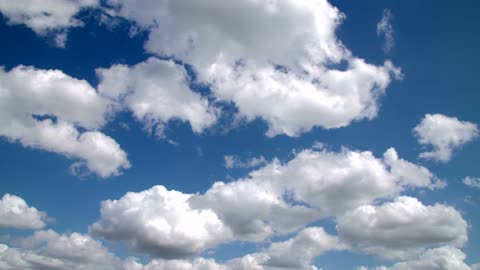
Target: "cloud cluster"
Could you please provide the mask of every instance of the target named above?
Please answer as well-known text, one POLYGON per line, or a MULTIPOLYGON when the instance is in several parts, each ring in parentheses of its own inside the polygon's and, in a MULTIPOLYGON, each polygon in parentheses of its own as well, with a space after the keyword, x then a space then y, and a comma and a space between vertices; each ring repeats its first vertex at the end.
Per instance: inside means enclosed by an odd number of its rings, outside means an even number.
POLYGON ((15 195, 5 194, 0 201, 0 227, 3 228, 30 229, 40 229, 46 226, 45 221, 47 218, 47 213, 40 211, 33 207, 29 207, 27 203, 21 198, 15 195))
POLYGON ((209 85, 213 95, 219 100, 231 102, 237 107, 239 117, 249 120, 260 118, 266 121, 269 127, 267 135, 272 136, 282 134, 296 136, 315 127, 336 128, 347 126, 353 121, 374 118, 378 111, 378 100, 384 93, 392 78, 401 76, 400 70, 387 61, 384 65, 376 66, 356 57, 336 39, 335 30, 345 16, 325 0, 293 1, 241 1, 233 4, 218 0, 198 3, 190 0, 170 1, 157 1, 109 0, 112 14, 125 18, 150 31, 145 47, 148 51, 164 57, 172 57, 192 66, 197 75, 199 81, 209 85), (345 69, 334 67, 344 65, 345 69))
POLYGON ((109 102, 98 94, 86 81, 73 78, 58 70, 44 70, 23 66, 18 66, 7 72, 0 68, 0 135, 25 146, 54 152, 80 161, 76 163, 74 167, 82 165, 102 178, 120 174, 122 170, 130 167, 127 155, 115 140, 97 130, 105 123, 109 108, 109 102))
POLYGON ((51 230, 45 231, 36 231, 33 235, 15 240, 16 248, 0 243, 0 269, 9 270, 17 269, 34 270, 87 270, 91 269, 108 270, 168 270, 172 269, 185 270, 249 270, 302 269, 306 270, 317 269, 311 264, 314 258, 328 251, 345 249, 345 246, 340 243, 336 237, 328 234, 321 227, 310 227, 301 231, 293 238, 280 242, 275 242, 262 252, 247 254, 241 257, 232 259, 221 264, 212 259, 199 257, 195 258, 175 259, 154 259, 145 264, 140 263, 137 258, 131 257, 124 259, 120 259, 110 252, 101 243, 87 235, 77 233, 59 234, 51 230))
POLYGON ((423 145, 430 145, 433 147, 433 151, 422 152, 420 155, 421 158, 435 160, 443 162, 448 162, 451 158, 453 151, 458 148, 479 136, 479 131, 477 125, 473 123, 465 121, 461 121, 455 117, 451 117, 440 114, 426 114, 419 124, 412 130, 417 138, 419 143, 423 145))
POLYGON ((171 258, 175 256, 179 258, 200 253, 219 244, 236 240, 251 241, 262 241, 276 235, 283 235, 297 231, 311 222, 327 217, 340 215, 361 205, 372 203, 378 199, 394 197, 406 188, 434 188, 441 187, 439 180, 426 169, 398 158, 394 149, 389 149, 385 154, 388 158, 381 159, 375 158, 371 152, 357 152, 345 148, 338 152, 305 150, 297 154, 295 158, 284 165, 276 159, 264 167, 250 173, 249 177, 228 183, 216 182, 204 194, 186 194, 176 191, 169 191, 160 185, 139 193, 129 193, 118 200, 102 202, 101 219, 90 227, 90 233, 107 239, 126 241, 135 250, 147 253, 153 257, 171 258))

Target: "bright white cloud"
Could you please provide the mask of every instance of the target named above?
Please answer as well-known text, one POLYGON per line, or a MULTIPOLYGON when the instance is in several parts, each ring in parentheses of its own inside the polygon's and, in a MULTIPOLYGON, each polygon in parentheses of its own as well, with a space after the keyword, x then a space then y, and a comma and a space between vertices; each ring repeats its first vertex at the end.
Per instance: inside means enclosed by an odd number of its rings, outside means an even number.
POLYGON ((111 201, 103 201, 101 209, 102 220, 90 226, 90 232, 94 235, 98 235, 110 240, 123 240, 128 242, 132 248, 155 257, 160 257, 169 259, 189 256, 198 254, 202 251, 217 244, 231 239, 229 231, 213 211, 192 209, 188 202, 190 195, 175 191, 169 191, 161 186, 156 186, 148 190, 138 193, 129 192, 119 200, 111 201))
POLYGON ((0 13, 6 16, 8 24, 23 24, 30 28, 39 35, 45 35, 51 32, 56 32, 55 42, 58 46, 63 47, 66 41, 66 31, 71 27, 78 27, 83 25, 83 22, 75 19, 75 15, 84 8, 97 6, 98 0, 42 0, 41 5, 35 0, 0 0, 0 13))
POLYGON ((98 88, 100 93, 116 101, 120 102, 123 106, 132 111, 136 118, 144 122, 148 130, 155 128, 158 136, 163 137, 163 127, 168 121, 177 119, 183 121, 187 121, 195 132, 199 133, 216 122, 216 110, 210 106, 208 100, 204 98, 199 94, 191 91, 188 85, 189 78, 187 73, 183 66, 175 64, 173 61, 162 60, 152 57, 145 61, 131 67, 124 65, 115 65, 107 69, 97 69, 97 74, 101 80, 98 88))
POLYGON ((461 121, 454 117, 450 117, 440 114, 426 114, 420 123, 415 127, 413 131, 418 140, 419 143, 423 145, 431 145, 434 150, 421 153, 419 157, 426 159, 430 159, 444 162, 448 162, 451 158, 452 154, 454 150, 478 137, 479 133, 477 125, 473 123, 465 121, 461 121))
MULTIPOLYGON (((401 262, 397 263, 390 267, 378 267, 370 270, 409 270, 413 269, 418 270, 474 270, 475 268, 469 266, 463 261, 466 259, 466 255, 460 250, 454 247, 450 246, 444 246, 437 248, 428 250, 417 258, 411 261, 401 262)), ((359 270, 367 270, 367 267, 360 267, 359 270)))
POLYGON ((107 201, 102 204, 102 219, 89 228, 92 233, 107 239, 126 241, 135 249, 157 257, 169 258, 174 257, 179 258, 199 253, 218 244, 236 240, 253 241, 262 241, 272 236, 295 232, 311 222, 330 216, 334 216, 355 208, 359 205, 371 203, 380 198, 391 198, 406 188, 424 187, 429 188, 439 187, 437 180, 428 170, 399 159, 392 148, 387 151, 390 155, 388 162, 374 157, 371 152, 360 152, 344 149, 339 152, 305 150, 297 154, 295 158, 284 165, 276 159, 264 167, 253 172, 246 178, 228 183, 216 182, 203 194, 185 194, 175 191, 168 191, 160 185, 139 193, 129 193, 117 201, 107 201), (412 171, 410 178, 407 171, 412 171))
POLYGON ((28 206, 28 204, 21 198, 15 195, 5 194, 0 201, 0 227, 6 228, 29 229, 40 229, 46 226, 45 221, 47 218, 46 212, 38 211, 36 208, 28 206))
POLYGON ((377 27, 377 35, 383 37, 384 41, 383 50, 387 53, 391 51, 395 45, 395 41, 393 35, 394 31, 393 29, 392 22, 393 16, 391 10, 387 9, 386 8, 383 12, 381 20, 378 22, 377 27))
POLYGON ((213 95, 219 99, 234 103, 239 111, 239 117, 249 120, 260 118, 267 122, 269 127, 267 135, 272 136, 280 134, 296 136, 315 127, 336 128, 347 126, 353 121, 374 118, 378 112, 378 100, 383 95, 393 76, 401 77, 400 70, 387 61, 384 65, 376 66, 356 57, 336 39, 335 30, 345 16, 325 0, 296 1, 292 0, 270 1, 239 1, 235 3, 216 0, 198 2, 189 0, 167 1, 107 0, 115 9, 112 13, 134 21, 140 26, 151 30, 145 46, 147 50, 162 56, 173 57, 191 65, 198 75, 199 80, 210 85, 213 95), (344 64, 348 66, 344 70, 333 68, 344 64))
POLYGON ((268 163, 266 159, 263 156, 255 157, 250 158, 244 161, 241 160, 240 157, 233 155, 225 155, 224 158, 225 162, 225 166, 227 169, 240 168, 252 168, 260 166, 268 163))
POLYGON ((126 154, 113 139, 100 132, 94 130, 101 127, 105 122, 109 109, 109 102, 98 95, 95 89, 90 86, 86 81, 73 78, 58 70, 42 70, 31 67, 19 66, 7 72, 2 69, 0 71, 0 135, 25 146, 44 150, 61 154, 67 157, 81 160, 75 165, 81 164, 101 177, 107 177, 119 174, 130 165, 126 154), (88 130, 80 133, 78 126, 88 130))
POLYGON ((461 247, 467 240, 467 224, 459 212, 449 206, 438 204, 431 206, 425 206, 415 198, 402 196, 397 198, 392 202, 386 203, 382 206, 364 205, 348 212, 338 218, 337 229, 340 237, 344 240, 352 243, 369 253, 375 253, 387 258, 407 258, 419 251, 423 246, 439 244, 450 244, 461 247))
POLYGON ((480 178, 476 178, 467 176, 462 181, 465 185, 474 188, 480 188, 480 178))
POLYGON ((97 241, 93 239, 89 236, 76 233, 68 234, 59 234, 51 230, 46 231, 37 231, 31 236, 19 241, 21 248, 13 248, 6 245, 0 244, 0 269, 5 270, 14 270, 18 269, 27 270, 87 270, 91 269, 106 270, 117 270, 123 267, 121 261, 112 254, 97 241))

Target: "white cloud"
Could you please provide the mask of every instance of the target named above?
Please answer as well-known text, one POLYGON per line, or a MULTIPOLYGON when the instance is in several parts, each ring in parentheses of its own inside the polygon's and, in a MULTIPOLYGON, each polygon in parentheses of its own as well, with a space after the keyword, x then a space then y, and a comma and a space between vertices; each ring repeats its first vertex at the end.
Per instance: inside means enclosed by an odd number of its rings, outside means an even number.
POLYGON ((461 247, 467 240, 467 224, 459 212, 449 206, 438 204, 431 206, 425 206, 415 198, 402 196, 397 198, 392 202, 386 203, 382 206, 364 205, 348 212, 338 218, 337 229, 340 237, 344 240, 352 243, 369 253, 376 253, 383 257, 390 258, 407 258, 420 251, 423 246, 427 245, 450 244, 461 247))
POLYGON ((51 32, 56 32, 55 42, 59 47, 64 47, 66 40, 66 31, 71 27, 78 27, 84 24, 80 21, 75 19, 75 15, 84 8, 97 6, 98 0, 42 0, 40 6, 36 0, 0 0, 0 13, 6 16, 8 24, 23 24, 30 28, 39 35, 45 35, 51 32))
MULTIPOLYGON (((416 259, 410 261, 402 262, 397 263, 390 267, 377 267, 371 270, 409 270, 413 269, 418 270, 474 270, 475 268, 469 266, 463 261, 466 259, 466 255, 460 250, 454 247, 450 246, 445 246, 437 248, 428 250, 422 254, 416 259)), ((361 270, 367 270, 367 267, 362 267, 361 270)))
POLYGON ((180 260, 173 260, 155 259, 144 265, 135 261, 126 262, 125 267, 126 270, 167 270, 171 269, 188 270, 258 270, 297 269, 307 270, 318 269, 312 263, 313 259, 326 252, 332 250, 344 249, 343 245, 339 243, 337 238, 327 234, 321 227, 312 227, 305 229, 298 233, 295 237, 285 241, 272 243, 269 248, 263 252, 248 254, 238 258, 233 259, 221 264, 212 259, 200 258, 180 260))
POLYGON ((45 221, 47 218, 46 212, 39 211, 33 207, 29 207, 27 203, 21 198, 15 195, 5 194, 0 201, 0 227, 6 228, 29 229, 40 229, 46 226, 45 221))
POLYGON ((476 178, 467 176, 462 181, 465 185, 474 188, 480 188, 480 178, 476 178))
POLYGON ((176 119, 189 122, 194 132, 200 133, 206 128, 210 126, 216 122, 216 110, 210 106, 209 102, 199 94, 191 91, 188 85, 189 78, 186 71, 183 66, 175 64, 173 61, 163 60, 152 57, 145 61, 131 67, 124 65, 115 65, 107 69, 97 69, 97 74, 101 80, 98 88, 100 93, 112 99, 120 102, 126 109, 131 110, 137 119, 144 122, 148 131, 156 127, 157 136, 163 137, 163 127, 168 121, 176 119))
MULTIPOLYGON (((155 257, 171 258, 175 257, 179 258, 200 253, 206 249, 215 247, 219 244, 236 240, 251 241, 262 241, 275 235, 283 235, 297 231, 309 223, 330 216, 334 216, 381 198, 391 198, 406 188, 426 187, 431 188, 438 187, 437 180, 427 169, 411 164, 392 154, 387 165, 384 160, 375 158, 371 152, 360 152, 344 149, 339 152, 305 150, 297 154, 295 158, 284 165, 276 159, 264 167, 253 172, 246 178, 228 183, 216 182, 203 194, 185 194, 174 191, 168 191, 160 185, 139 193, 129 193, 117 201, 107 201, 102 204, 102 218, 89 228, 93 234, 112 240, 126 241, 135 249, 155 257), (408 170, 415 172, 408 177, 408 170), (187 224, 198 224, 194 227, 187 224), (396 169, 400 164, 401 170, 396 169)), ((391 148, 387 153, 395 152, 391 148)))
POLYGON ((96 91, 86 81, 73 78, 58 70, 46 70, 36 69, 32 67, 19 66, 7 72, 0 68, 0 135, 25 146, 57 153, 73 159, 79 159, 81 164, 85 165, 87 169, 102 177, 107 177, 120 174, 122 169, 128 169, 130 165, 126 154, 113 139, 96 130, 105 123, 109 108, 109 102, 98 95, 96 91), (86 131, 80 132, 78 127, 86 129, 86 131))
POLYGON ((138 193, 129 192, 119 200, 111 201, 103 201, 101 209, 102 219, 90 227, 90 232, 94 235, 98 235, 110 240, 123 240, 128 242, 132 248, 155 257, 159 257, 171 259, 194 255, 221 242, 231 240, 231 234, 214 212, 210 210, 200 210, 192 209, 188 202, 190 195, 175 191, 169 191, 161 186, 155 186, 148 190, 138 193))
POLYGON ((252 168, 260 166, 268 163, 266 159, 262 156, 257 157, 253 157, 243 161, 237 156, 233 155, 225 155, 224 158, 225 162, 225 166, 227 169, 238 168, 252 168))
POLYGON ((337 238, 326 233, 323 228, 317 227, 312 227, 304 229, 293 238, 283 242, 277 243, 273 243, 266 252, 268 259, 262 264, 269 267, 275 267, 283 269, 312 269, 312 260, 327 251, 343 249, 347 248, 337 240, 337 238))
POLYGON ((413 130, 414 133, 419 143, 423 145, 431 145, 434 150, 421 153, 419 157, 426 159, 431 159, 444 162, 448 162, 451 158, 452 154, 454 150, 478 137, 479 131, 476 124, 465 121, 461 121, 454 117, 450 117, 440 114, 426 114, 422 120, 413 130))
POLYGON ((5 270, 23 269, 24 270, 87 270, 91 269, 102 270, 115 270, 122 269, 122 262, 112 254, 97 241, 88 236, 77 233, 65 234, 59 234, 51 230, 46 231, 37 231, 31 236, 19 241, 21 248, 13 248, 6 245, 0 244, 0 269, 5 270))
POLYGON ((378 22, 377 27, 377 35, 383 37, 384 41, 383 50, 387 53, 391 51, 395 45, 395 43, 393 35, 394 31, 393 29, 392 22, 393 16, 391 10, 387 9, 386 8, 383 12, 381 20, 378 22))
POLYGON ((296 136, 315 127, 332 128, 345 127, 353 121, 375 118, 379 110, 378 100, 383 95, 393 76, 401 76, 400 70, 387 61, 384 65, 376 66, 356 57, 336 39, 335 30, 345 16, 325 0, 295 1, 291 0, 273 1, 241 1, 234 3, 216 0, 198 2, 189 0, 165 1, 110 0, 106 2, 115 7, 113 13, 136 22, 140 26, 149 29, 150 33, 145 48, 150 52, 180 60, 191 65, 197 73, 200 81, 210 85, 213 95, 221 100, 233 102, 239 110, 239 116, 248 120, 260 118, 266 121, 269 127, 267 135, 272 136, 280 134, 296 136), (348 67, 344 70, 332 68, 342 64, 348 67))

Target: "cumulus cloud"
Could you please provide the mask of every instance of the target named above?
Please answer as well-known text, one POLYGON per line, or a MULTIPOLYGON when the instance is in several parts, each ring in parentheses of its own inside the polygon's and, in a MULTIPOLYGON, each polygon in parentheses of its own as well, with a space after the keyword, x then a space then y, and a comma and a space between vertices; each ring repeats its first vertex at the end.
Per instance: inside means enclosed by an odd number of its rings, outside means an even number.
POLYGON ((129 192, 119 200, 109 201, 103 201, 101 209, 102 220, 90 226, 90 232, 94 235, 98 235, 111 240, 125 240, 135 249, 155 257, 171 258, 185 257, 198 254, 202 251, 217 244, 231 239, 229 231, 213 211, 192 209, 188 202, 191 195, 175 191, 169 191, 161 186, 156 186, 148 190, 138 193, 129 192))
POLYGON ((111 13, 134 21, 137 25, 150 31, 145 47, 148 51, 164 57, 172 57, 191 65, 198 76, 198 80, 209 85, 214 96, 218 99, 233 103, 238 109, 238 116, 249 121, 260 118, 266 121, 269 127, 267 135, 272 136, 282 134, 296 136, 315 127, 332 128, 345 127, 353 121, 376 118, 379 108, 378 101, 384 94, 393 77, 401 77, 401 71, 388 61, 383 65, 374 65, 354 56, 336 39, 335 30, 345 16, 325 0, 295 1, 291 0, 273 1, 240 1, 233 4, 218 0, 198 2, 188 0, 174 1, 160 1, 108 0, 107 3, 114 7, 111 13), (345 64, 345 69, 333 68, 345 64))
POLYGON ((480 178, 476 178, 467 176, 462 180, 463 184, 464 184, 469 187, 476 188, 480 188, 480 178))
POLYGON ((145 61, 131 67, 124 65, 115 65, 107 69, 96 69, 100 80, 98 88, 100 93, 120 103, 127 109, 131 111, 137 119, 144 122, 148 130, 156 129, 157 136, 163 137, 163 127, 169 121, 175 119, 188 122, 191 126, 194 132, 199 133, 216 122, 217 114, 216 109, 211 107, 207 99, 190 90, 188 83, 189 77, 184 67, 169 60, 162 60, 152 57, 145 61))
POLYGON ((15 195, 5 194, 0 201, 0 227, 6 228, 27 229, 40 229, 46 226, 45 221, 47 219, 47 215, 45 212, 39 211, 36 208, 28 206, 25 200, 15 195))
POLYGON ((422 250, 421 247, 428 245, 449 244, 461 247, 467 240, 467 224, 459 212, 449 206, 438 204, 431 206, 426 206, 416 199, 411 197, 401 196, 390 202, 380 206, 364 205, 348 212, 338 218, 337 229, 340 237, 344 240, 352 243, 369 253, 376 253, 383 257, 390 258, 408 258, 422 250))
POLYGON ((43 0, 40 6, 36 0, 17 0, 13 1, 7 0, 0 0, 0 12, 6 17, 9 24, 23 24, 30 28, 36 33, 40 35, 45 35, 53 32, 57 35, 54 40, 58 46, 63 47, 66 41, 66 31, 71 27, 78 27, 84 25, 81 21, 76 19, 75 16, 81 9, 97 6, 99 0, 43 0))
MULTIPOLYGON (((428 250, 422 254, 417 258, 409 261, 401 262, 397 263, 390 267, 377 267, 370 270, 409 270, 413 269, 418 270, 474 270, 475 268, 467 265, 464 261, 466 259, 466 255, 462 251, 457 248, 450 246, 445 246, 437 248, 428 250)), ((365 267, 360 267, 359 270, 369 270, 365 267)))
POLYGON ((90 236, 77 233, 65 234, 59 234, 51 230, 46 231, 37 231, 33 235, 18 241, 21 247, 10 247, 0 243, 0 269, 7 270, 21 269, 28 270, 85 270, 89 269, 108 270, 115 270, 122 269, 122 262, 107 250, 100 242, 93 239, 90 236))
MULTIPOLYGON (((437 180, 427 169, 412 164, 399 158, 395 155, 390 156, 388 162, 374 157, 371 152, 357 152, 345 148, 338 152, 305 150, 297 154, 295 158, 284 165, 276 159, 264 167, 250 173, 249 176, 229 183, 217 182, 203 194, 185 194, 175 191, 169 191, 160 185, 139 193, 129 193, 117 201, 106 201, 102 204, 100 220, 89 228, 92 234, 112 240, 126 241, 135 249, 146 253, 154 257, 171 258, 198 254, 219 244, 236 240, 251 241, 262 241, 275 235, 283 235, 297 231, 309 223, 326 217, 338 215, 361 205, 370 203, 380 198, 388 198, 396 195, 406 188, 438 188, 437 180), (409 177, 408 170, 414 171, 409 177), (188 225, 196 223, 195 227, 188 225)), ((387 153, 395 152, 391 148, 387 153)))
POLYGON ((46 70, 36 69, 32 67, 18 66, 7 72, 0 68, 0 135, 13 142, 17 142, 25 146, 44 150, 61 154, 67 157, 80 160, 80 164, 101 177, 107 177, 120 174, 122 170, 130 167, 126 154, 114 139, 96 130, 104 124, 109 111, 109 102, 101 97, 86 81, 73 78, 58 70, 46 70), (81 132, 79 126, 86 131, 81 132))
POLYGON ((255 157, 250 158, 244 161, 241 160, 240 157, 233 155, 225 155, 224 158, 225 162, 225 166, 227 169, 240 168, 251 168, 260 166, 268 163, 266 159, 263 156, 255 157))
POLYGON ((478 137, 479 133, 477 125, 473 123, 465 121, 461 121, 455 117, 451 117, 440 114, 426 114, 419 124, 413 129, 413 133, 417 138, 418 142, 423 145, 431 145, 434 150, 420 153, 420 158, 436 160, 443 162, 448 162, 451 158, 453 151, 456 149, 478 137))
POLYGON ((386 8, 383 12, 381 20, 378 22, 377 27, 377 35, 384 38, 383 50, 387 53, 391 51, 395 45, 395 41, 393 35, 394 31, 393 29, 392 22, 393 16, 391 10, 387 9, 386 8))

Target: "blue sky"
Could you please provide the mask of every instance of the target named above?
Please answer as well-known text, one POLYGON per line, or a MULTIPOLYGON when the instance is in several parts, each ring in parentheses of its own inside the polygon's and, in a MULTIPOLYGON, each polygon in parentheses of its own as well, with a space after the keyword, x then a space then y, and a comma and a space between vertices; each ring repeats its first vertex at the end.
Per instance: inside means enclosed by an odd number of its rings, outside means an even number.
POLYGON ((476 107, 478 80, 476 75, 479 19, 477 1, 435 1, 329 1, 215 1, 49 0, 41 4, 34 0, 0 1, 0 136, 0 269, 122 269, 126 270, 199 269, 357 269, 361 270, 444 269, 480 269, 478 199, 480 176, 477 161, 480 111, 476 107))

